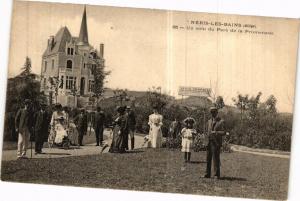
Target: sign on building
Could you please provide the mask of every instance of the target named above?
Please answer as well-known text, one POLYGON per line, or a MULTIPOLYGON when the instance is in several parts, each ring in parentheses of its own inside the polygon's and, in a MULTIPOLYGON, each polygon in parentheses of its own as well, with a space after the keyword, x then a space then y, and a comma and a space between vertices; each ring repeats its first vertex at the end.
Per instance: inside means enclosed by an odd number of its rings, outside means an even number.
POLYGON ((178 95, 184 96, 188 96, 205 97, 209 97, 211 93, 211 89, 209 88, 193 87, 186 87, 180 86, 179 89, 178 95))

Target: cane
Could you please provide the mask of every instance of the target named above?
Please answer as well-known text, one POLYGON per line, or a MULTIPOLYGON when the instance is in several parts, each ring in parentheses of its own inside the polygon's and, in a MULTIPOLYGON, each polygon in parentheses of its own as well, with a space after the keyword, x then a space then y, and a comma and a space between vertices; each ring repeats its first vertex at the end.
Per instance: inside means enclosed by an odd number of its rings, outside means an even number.
POLYGON ((32 139, 31 141, 31 159, 32 157, 32 139))
MULTIPOLYGON (((32 160, 32 136, 30 137, 31 147, 31 157, 30 157, 32 160)), ((34 136, 35 134, 34 131, 35 132, 33 128, 33 134, 34 136)))

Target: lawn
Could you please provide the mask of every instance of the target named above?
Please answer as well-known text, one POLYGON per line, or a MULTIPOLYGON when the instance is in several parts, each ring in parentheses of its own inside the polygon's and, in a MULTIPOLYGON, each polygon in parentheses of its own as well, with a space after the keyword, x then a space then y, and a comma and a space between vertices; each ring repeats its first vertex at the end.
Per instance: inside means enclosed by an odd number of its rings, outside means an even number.
POLYGON ((289 160, 277 158, 260 156, 242 153, 222 153, 221 179, 219 180, 201 178, 204 174, 206 165, 205 160, 205 152, 195 153, 192 154, 192 163, 184 164, 180 151, 163 149, 159 150, 149 149, 142 149, 131 153, 119 154, 107 154, 87 156, 59 158, 43 159, 22 160, 2 162, 2 167, 1 180, 8 181, 79 186, 147 191, 196 194, 241 197, 251 198, 278 199, 283 200, 287 199, 287 192, 289 165, 289 160))

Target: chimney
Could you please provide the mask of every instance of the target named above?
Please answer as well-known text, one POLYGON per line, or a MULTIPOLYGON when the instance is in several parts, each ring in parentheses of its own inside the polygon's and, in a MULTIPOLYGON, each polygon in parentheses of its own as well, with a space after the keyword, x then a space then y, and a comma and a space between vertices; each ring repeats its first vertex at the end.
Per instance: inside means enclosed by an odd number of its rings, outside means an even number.
POLYGON ((54 45, 54 36, 50 36, 48 40, 48 50, 51 51, 54 45))
POLYGON ((104 44, 102 42, 100 45, 100 57, 103 58, 104 54, 104 44))

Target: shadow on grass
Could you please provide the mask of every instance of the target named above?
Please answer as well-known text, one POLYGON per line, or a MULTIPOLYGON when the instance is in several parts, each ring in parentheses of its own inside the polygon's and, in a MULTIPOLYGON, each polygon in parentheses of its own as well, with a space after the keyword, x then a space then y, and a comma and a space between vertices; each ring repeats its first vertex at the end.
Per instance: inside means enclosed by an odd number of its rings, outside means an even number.
POLYGON ((232 177, 221 177, 220 180, 234 181, 247 181, 246 178, 232 177))
POLYGON ((141 153, 146 151, 143 150, 129 150, 123 153, 124 154, 137 153, 141 153))
POLYGON ((193 164, 197 164, 206 163, 206 161, 190 161, 189 163, 193 164))
POLYGON ((44 153, 47 155, 72 155, 69 153, 44 153))

